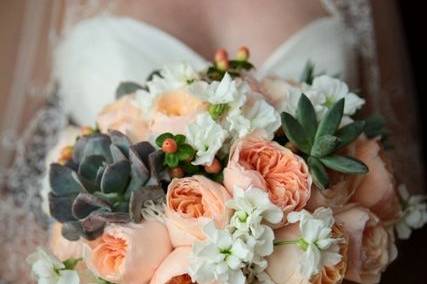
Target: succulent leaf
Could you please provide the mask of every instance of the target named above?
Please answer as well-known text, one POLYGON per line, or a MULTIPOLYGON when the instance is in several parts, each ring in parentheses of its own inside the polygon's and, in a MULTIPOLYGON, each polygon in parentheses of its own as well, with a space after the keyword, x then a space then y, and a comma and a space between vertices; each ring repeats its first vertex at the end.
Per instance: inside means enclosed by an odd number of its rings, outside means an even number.
POLYGON ((336 155, 332 155, 332 156, 325 157, 320 159, 323 164, 327 167, 334 170, 342 173, 353 174, 365 174, 369 171, 367 166, 362 162, 356 159, 349 157, 336 155))
POLYGON ((345 99, 343 98, 339 100, 338 100, 326 113, 324 118, 320 121, 319 126, 316 133, 315 139, 316 139, 324 135, 334 135, 340 124, 343 116, 345 99))
POLYGON ((355 121, 341 128, 336 132, 336 136, 340 139, 340 144, 339 142, 338 148, 342 148, 342 147, 346 146, 358 138, 363 131, 365 127, 365 122, 363 121, 355 121))
POLYGON ((67 222, 62 225, 61 232, 64 237, 68 240, 71 241, 75 241, 79 240, 81 235, 83 231, 81 225, 79 221, 70 221, 72 222, 67 222))
POLYGON ((322 164, 318 159, 314 157, 309 157, 308 162, 310 173, 313 179, 314 184, 320 189, 322 190, 326 188, 328 186, 329 182, 329 178, 325 168, 322 164))
POLYGON ((122 97, 123 96, 131 94, 141 89, 143 89, 143 87, 137 83, 128 81, 124 82, 121 82, 117 89, 116 90, 116 99, 118 99, 122 97))
POLYGON ((130 164, 128 160, 123 160, 107 166, 104 172, 103 176, 101 180, 101 191, 105 193, 110 193, 114 192, 119 193, 123 193, 126 189, 129 182, 130 176, 130 164))
POLYGON ((62 223, 71 221, 75 221, 76 219, 73 215, 71 210, 73 202, 77 194, 68 195, 60 196, 62 195, 57 195, 53 192, 50 192, 48 196, 50 213, 55 219, 62 223))
POLYGON ((80 193, 75 199, 72 205, 72 210, 73 216, 77 219, 82 219, 87 217, 90 213, 99 209, 110 210, 110 204, 104 200, 101 199, 93 195, 84 193, 80 193))
POLYGON ((113 144, 110 145, 110 150, 113 158, 113 162, 117 162, 122 160, 126 160, 129 158, 124 154, 123 153, 121 149, 117 146, 113 144))
POLYGON ((85 157, 95 155, 99 155, 104 157, 106 162, 108 163, 112 163, 113 162, 112 155, 110 149, 111 141, 110 139, 107 135, 98 133, 93 135, 86 142, 84 147, 83 154, 81 157, 80 161, 84 160, 85 157))
POLYGON ((74 179, 72 174, 73 170, 67 167, 61 165, 57 163, 50 164, 49 176, 50 186, 52 190, 56 195, 64 195, 77 194, 83 190, 81 184, 74 179))
POLYGON ((318 158, 326 156, 333 152, 336 149, 340 142, 340 139, 334 136, 330 135, 324 135, 316 139, 311 150, 311 155, 318 158))
POLYGON ((310 154, 311 144, 304 130, 304 129, 300 123, 288 113, 284 112, 283 114, 282 112, 282 123, 283 129, 286 135, 292 143, 293 143, 302 151, 307 154, 310 154))
POLYGON ((96 182, 96 176, 97 178, 98 169, 102 166, 105 161, 105 157, 98 155, 94 155, 92 156, 88 156, 84 158, 82 162, 81 162, 78 170, 78 174, 82 177, 90 181, 96 182))
POLYGON ((298 102, 297 112, 296 113, 296 117, 298 121, 304 129, 311 143, 312 143, 315 136, 318 124, 315 110, 311 102, 305 94, 302 94, 298 102))
POLYGON ((112 145, 114 145, 118 147, 122 152, 122 154, 128 157, 129 148, 131 145, 131 143, 127 136, 118 131, 114 130, 109 130, 110 137, 112 145))

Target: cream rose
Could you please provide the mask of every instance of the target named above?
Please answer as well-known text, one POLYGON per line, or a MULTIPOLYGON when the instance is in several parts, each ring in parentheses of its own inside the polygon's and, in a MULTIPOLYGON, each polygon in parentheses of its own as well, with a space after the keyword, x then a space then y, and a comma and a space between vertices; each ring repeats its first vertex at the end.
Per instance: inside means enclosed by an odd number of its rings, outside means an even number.
POLYGON ((178 179, 173 179, 169 185, 166 199, 166 223, 172 243, 174 247, 190 245, 196 240, 203 240, 205 236, 202 229, 208 221, 213 220, 218 228, 224 228, 230 218, 232 210, 225 206, 225 202, 232 197, 223 186, 203 176, 195 176, 178 179))
POLYGON ((106 132, 110 129, 119 131, 127 135, 133 143, 140 142, 149 139, 151 135, 148 125, 146 114, 144 114, 142 108, 140 108, 135 100, 135 95, 127 95, 104 107, 97 117, 97 123, 101 131, 102 132, 106 132))
POLYGON ((337 223, 342 225, 349 238, 348 261, 348 266, 345 279, 364 284, 380 283, 381 274, 386 268, 397 256, 397 250, 394 241, 393 233, 387 230, 376 216, 367 209, 360 207, 349 207, 349 209, 339 213, 335 217, 337 223))
POLYGON ((153 277, 150 282, 150 284, 179 284, 189 284, 193 283, 188 273, 189 262, 189 258, 192 251, 191 247, 179 247, 174 250, 171 254, 169 254, 156 271, 153 277))
POLYGON ((224 170, 224 183, 227 189, 232 193, 236 186, 245 189, 251 185, 265 190, 268 194, 271 201, 282 209, 285 214, 303 209, 310 197, 312 180, 306 164, 302 158, 296 155, 288 149, 274 142, 259 137, 259 133, 257 132, 236 142, 231 149, 229 161, 227 166, 224 170))
POLYGON ((167 132, 186 134, 187 128, 190 123, 195 121, 197 114, 207 111, 208 107, 207 103, 183 90, 178 90, 174 91, 168 91, 156 97, 153 103, 153 110, 150 122, 150 130, 157 135, 167 132))
POLYGON ((87 266, 96 275, 104 279, 115 283, 130 284, 136 284, 149 283, 156 269, 171 251, 172 249, 167 230, 164 225, 156 221, 150 221, 146 220, 139 224, 132 223, 124 225, 112 224, 106 227, 103 234, 91 248, 86 259, 87 266))
MULTIPOLYGON (((342 282, 347 266, 347 249, 348 245, 346 241, 343 241, 340 245, 340 254, 343 256, 341 261, 334 266, 324 266, 321 272, 309 279, 303 276, 300 272, 299 265, 302 252, 300 248, 296 245, 286 245, 276 246, 272 255, 268 257, 268 266, 266 270, 267 273, 276 284, 310 284, 336 284, 342 282)), ((275 231, 275 239, 278 240, 291 240, 290 241, 298 239, 300 235, 299 224, 291 224, 275 231)), ((346 238, 341 227, 336 225, 333 228, 332 236, 335 238, 346 238)))

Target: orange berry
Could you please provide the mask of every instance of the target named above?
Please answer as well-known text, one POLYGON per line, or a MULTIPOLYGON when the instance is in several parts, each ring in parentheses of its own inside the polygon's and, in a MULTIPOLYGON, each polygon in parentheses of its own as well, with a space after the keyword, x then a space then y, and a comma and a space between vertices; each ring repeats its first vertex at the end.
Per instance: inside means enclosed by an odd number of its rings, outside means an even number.
POLYGON ((214 61, 217 63, 221 61, 228 61, 228 54, 226 50, 222 48, 220 49, 218 49, 215 54, 214 61))
POLYGON ((67 146, 63 148, 62 148, 60 152, 59 159, 59 160, 66 161, 70 160, 72 159, 73 151, 73 146, 67 146))
POLYGON ((243 46, 239 48, 236 57, 236 59, 240 61, 247 61, 249 59, 250 53, 249 49, 247 47, 243 46))
POLYGON ((222 170, 222 166, 219 160, 218 159, 214 159, 212 163, 209 165, 205 165, 204 168, 207 173, 212 174, 217 174, 222 170))
POLYGON ((216 66, 219 70, 223 71, 225 71, 229 68, 229 64, 228 60, 220 60, 222 61, 218 61, 216 62, 216 66))
POLYGON ((166 138, 163 143, 162 146, 162 151, 166 153, 170 153, 171 154, 176 152, 177 150, 177 144, 175 140, 171 138, 166 138))
POLYGON ((94 129, 91 127, 87 126, 83 126, 80 128, 80 132, 82 136, 88 136, 94 133, 94 129))
POLYGON ((185 173, 183 169, 180 167, 176 167, 171 169, 170 169, 169 173, 172 178, 180 178, 184 177, 185 173))

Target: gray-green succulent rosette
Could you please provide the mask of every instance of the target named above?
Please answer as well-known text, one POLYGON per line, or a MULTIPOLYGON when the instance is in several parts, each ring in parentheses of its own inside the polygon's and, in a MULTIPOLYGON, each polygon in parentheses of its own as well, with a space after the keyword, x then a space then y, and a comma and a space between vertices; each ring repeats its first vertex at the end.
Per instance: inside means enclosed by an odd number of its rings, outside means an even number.
POLYGON ((63 164, 56 163, 50 164, 49 177, 51 188, 49 195, 50 210, 52 217, 63 224, 62 233, 69 240, 78 240, 81 236, 92 241, 101 235, 105 226, 110 223, 117 223, 140 222, 143 203, 148 200, 161 200, 164 196, 163 183, 169 181, 169 175, 163 164, 164 153, 155 149, 149 142, 141 142, 133 145, 125 135, 117 131, 110 131, 107 135, 97 132, 78 137, 73 149, 72 157, 63 164))

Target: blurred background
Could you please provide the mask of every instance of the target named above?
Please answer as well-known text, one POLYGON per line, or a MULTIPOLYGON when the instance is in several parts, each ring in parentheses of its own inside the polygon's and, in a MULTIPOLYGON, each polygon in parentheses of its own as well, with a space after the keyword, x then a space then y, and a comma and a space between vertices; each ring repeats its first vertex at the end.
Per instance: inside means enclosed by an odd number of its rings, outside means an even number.
MULTIPOLYGON (((394 128, 394 135, 417 137, 415 142, 420 149, 418 161, 411 160, 396 174, 405 176, 406 172, 411 170, 411 165, 416 163, 416 177, 410 179, 417 192, 426 191, 424 185, 425 169, 422 165, 427 161, 427 153, 425 145, 427 134, 423 127, 427 120, 426 101, 427 81, 424 77, 427 64, 427 41, 425 37, 426 19, 422 1, 388 0, 371 0, 372 12, 376 37, 376 45, 381 79, 382 95, 395 94, 393 105, 409 130, 394 128), (406 105, 414 103, 411 113, 405 113, 406 105), (399 113, 400 106, 403 111, 399 113)), ((32 34, 25 34, 24 26, 29 23, 58 27, 62 13, 52 13, 52 9, 58 9, 57 5, 51 5, 55 1, 33 0, 35 10, 25 13, 26 0, 0 0, 0 135, 0 178, 13 159, 14 155, 13 147, 19 136, 8 135, 7 130, 13 125, 20 133, 33 118, 39 107, 44 104, 46 95, 53 91, 55 86, 47 83, 50 66, 49 56, 51 52, 49 42, 55 39, 44 33, 37 35, 45 39, 29 45, 20 44, 25 37, 26 41, 32 34), (11 99, 11 94, 20 92, 19 88, 24 88, 24 84, 12 84, 18 73, 22 82, 32 80, 32 85, 25 103, 19 99, 11 99), (9 115, 13 115, 14 107, 22 107, 19 120, 10 119, 9 115), (35 16, 43 13, 56 14, 57 18, 46 17, 41 19, 35 16), (17 70, 18 65, 24 67, 17 70)), ((407 241, 399 242, 399 257, 385 273, 381 283, 401 283, 422 284, 427 283, 425 272, 425 256, 427 256, 427 227, 422 230, 415 231, 411 239, 407 241)), ((0 190, 0 197, 5 193, 0 190)))

